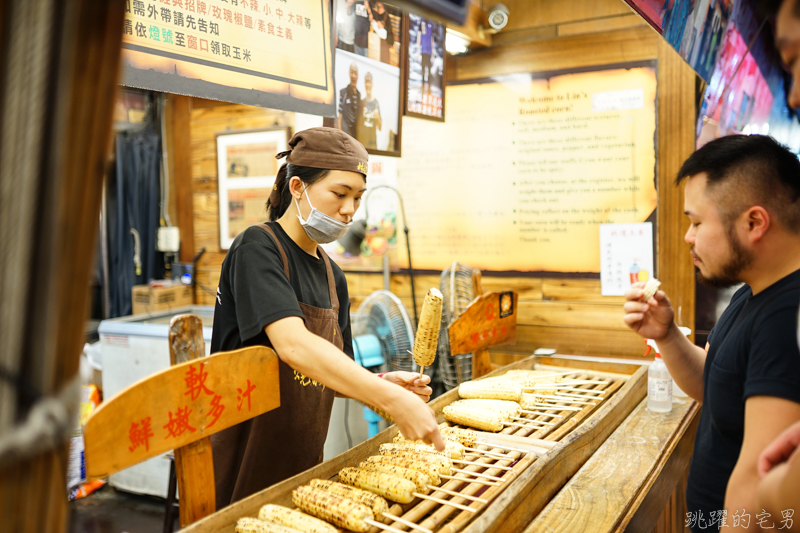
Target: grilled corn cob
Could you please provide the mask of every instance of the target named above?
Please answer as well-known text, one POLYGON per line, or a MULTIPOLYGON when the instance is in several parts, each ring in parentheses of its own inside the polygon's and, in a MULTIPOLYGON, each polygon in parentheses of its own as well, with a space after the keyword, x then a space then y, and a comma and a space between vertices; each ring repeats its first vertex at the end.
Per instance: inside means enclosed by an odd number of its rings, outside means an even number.
POLYGON ((473 431, 460 428, 447 426, 443 424, 440 424, 440 430, 443 436, 450 441, 459 442, 462 446, 474 448, 477 444, 477 434, 473 431))
POLYGON ((495 432, 503 430, 505 417, 501 413, 484 408, 470 408, 456 402, 453 403, 443 408, 442 412, 446 420, 453 423, 473 427, 477 429, 495 432))
POLYGON ((348 467, 339 471, 339 480, 344 483, 366 490, 373 492, 389 500, 401 503, 409 503, 413 500, 416 487, 414 483, 396 475, 385 472, 361 470, 361 469, 348 467))
POLYGON ((325 490, 365 505, 371 509, 375 518, 380 518, 383 513, 389 511, 389 506, 386 500, 382 497, 371 492, 347 485, 330 480, 312 479, 309 483, 310 486, 325 490))
POLYGON ((276 523, 284 526, 296 529, 305 533, 338 533, 336 528, 324 521, 299 511, 281 506, 272 504, 267 504, 260 509, 258 518, 264 521, 276 523))
POLYGON ((438 456, 449 458, 451 457, 449 451, 439 451, 434 448, 424 444, 406 443, 386 443, 380 445, 379 448, 380 453, 385 455, 390 454, 396 451, 406 451, 416 453, 432 454, 438 456))
POLYGON ((300 533, 299 530, 281 525, 277 523, 265 521, 257 518, 247 517, 243 517, 238 520, 235 527, 235 533, 300 533))
POLYGON ((299 487, 292 492, 292 501, 299 508, 312 515, 325 520, 337 526, 360 533, 365 533, 370 530, 370 526, 365 520, 373 520, 373 514, 371 509, 365 505, 322 489, 306 485, 299 487))
POLYGON ((431 288, 426 295, 423 304, 415 336, 413 351, 413 356, 416 363, 422 367, 431 366, 435 359, 441 323, 442 307, 443 297, 440 291, 436 288, 431 288))
POLYGON ((391 466, 395 466, 419 472, 428 476, 433 484, 438 485, 442 479, 439 476, 440 467, 438 463, 425 461, 412 457, 405 457, 385 455, 370 456, 366 461, 367 464, 371 464, 391 466))
POLYGON ((418 460, 438 467, 439 473, 450 476, 452 467, 452 461, 447 457, 440 455, 430 454, 396 449, 394 450, 382 450, 380 454, 392 457, 404 457, 418 460))
POLYGON ((499 414, 505 417, 518 416, 521 410, 519 403, 505 400, 487 399, 470 399, 466 400, 459 400, 452 403, 468 408, 489 409, 487 410, 495 411, 499 414))
MULTIPOLYGON (((464 446, 454 440, 447 439, 445 435, 445 451, 451 459, 463 459, 465 453, 464 446)), ((413 441, 405 438, 402 434, 399 434, 393 438, 393 443, 420 446, 420 450, 428 452, 436 452, 435 448, 431 445, 426 444, 421 441, 413 441)))
POLYGON ((661 282, 655 278, 651 278, 651 279, 647 281, 644 287, 644 297, 645 301, 647 301, 654 296, 654 295, 658 290, 661 284, 661 282))
POLYGON ((541 408, 537 404, 542 403, 543 399, 537 396, 541 393, 541 394, 545 395, 552 395, 556 394, 556 390, 537 390, 536 394, 524 394, 520 403, 521 409, 530 410, 536 410, 541 408))
POLYGON ((400 466, 370 462, 365 461, 359 464, 359 468, 364 470, 386 472, 393 474, 408 480, 415 484, 417 491, 427 494, 429 490, 428 487, 432 482, 430 477, 426 474, 417 470, 406 468, 400 466))
POLYGON ((494 399, 514 401, 519 401, 522 394, 522 385, 510 380, 499 381, 489 380, 466 381, 459 385, 458 393, 460 398, 471 399, 494 399))

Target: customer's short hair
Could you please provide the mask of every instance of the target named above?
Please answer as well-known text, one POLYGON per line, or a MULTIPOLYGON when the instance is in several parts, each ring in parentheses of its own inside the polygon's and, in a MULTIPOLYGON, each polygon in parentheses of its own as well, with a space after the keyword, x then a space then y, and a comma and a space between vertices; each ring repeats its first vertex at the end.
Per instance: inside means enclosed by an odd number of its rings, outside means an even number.
POLYGON ((675 183, 679 184, 685 179, 704 172, 707 178, 707 191, 716 202, 724 223, 730 225, 744 211, 755 205, 763 206, 780 224, 792 233, 800 233, 800 162, 795 154, 769 136, 759 135, 732 135, 716 139, 708 143, 692 154, 684 163, 678 173, 675 183))
POLYGON ((791 13, 796 17, 800 17, 800 1, 796 0, 758 0, 756 6, 756 13, 762 17, 770 19, 774 19, 784 2, 785 1, 795 2, 791 13))

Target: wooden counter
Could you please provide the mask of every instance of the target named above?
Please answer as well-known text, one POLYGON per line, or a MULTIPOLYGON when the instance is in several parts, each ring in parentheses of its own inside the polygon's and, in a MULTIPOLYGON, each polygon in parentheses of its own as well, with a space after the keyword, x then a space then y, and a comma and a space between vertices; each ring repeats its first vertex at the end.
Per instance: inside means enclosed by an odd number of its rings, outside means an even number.
MULTIPOLYGON (((651 413, 646 409, 647 399, 643 400, 526 529, 524 533, 581 531, 586 533, 631 532, 639 533, 653 531, 671 495, 676 492, 678 498, 683 499, 683 487, 675 488, 682 481, 691 456, 700 410, 699 404, 689 398, 675 398, 672 411, 667 414, 651 413)), ((684 532, 683 513, 683 500, 675 505, 680 512, 664 513, 665 524, 659 524, 658 531, 684 532)))

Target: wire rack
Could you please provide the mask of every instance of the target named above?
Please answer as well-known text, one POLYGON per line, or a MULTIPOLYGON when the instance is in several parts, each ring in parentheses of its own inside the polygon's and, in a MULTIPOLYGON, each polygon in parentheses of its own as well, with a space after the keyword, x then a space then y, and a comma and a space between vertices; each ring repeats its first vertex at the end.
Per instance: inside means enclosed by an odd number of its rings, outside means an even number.
POLYGON ((455 262, 443 271, 440 278, 440 290, 443 295, 443 303, 442 320, 437 351, 439 366, 445 388, 450 390, 458 386, 461 382, 470 380, 472 376, 472 353, 453 356, 450 351, 448 328, 466 309, 474 297, 472 269, 468 266, 455 262))

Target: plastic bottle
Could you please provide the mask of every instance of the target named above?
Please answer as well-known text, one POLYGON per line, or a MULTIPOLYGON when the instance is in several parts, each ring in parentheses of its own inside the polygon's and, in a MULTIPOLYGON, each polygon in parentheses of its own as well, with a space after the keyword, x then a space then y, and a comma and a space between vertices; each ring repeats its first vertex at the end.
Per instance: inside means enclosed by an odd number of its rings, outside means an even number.
POLYGON ((673 381, 664 362, 663 361, 654 341, 648 339, 648 343, 655 348, 655 359, 648 369, 648 403, 647 407, 650 412, 667 413, 671 411, 672 407, 672 387, 673 381))
POLYGON ((634 259, 634 261, 629 271, 629 278, 631 284, 635 283, 639 280, 639 276, 640 268, 637 263, 638 259, 634 259))

